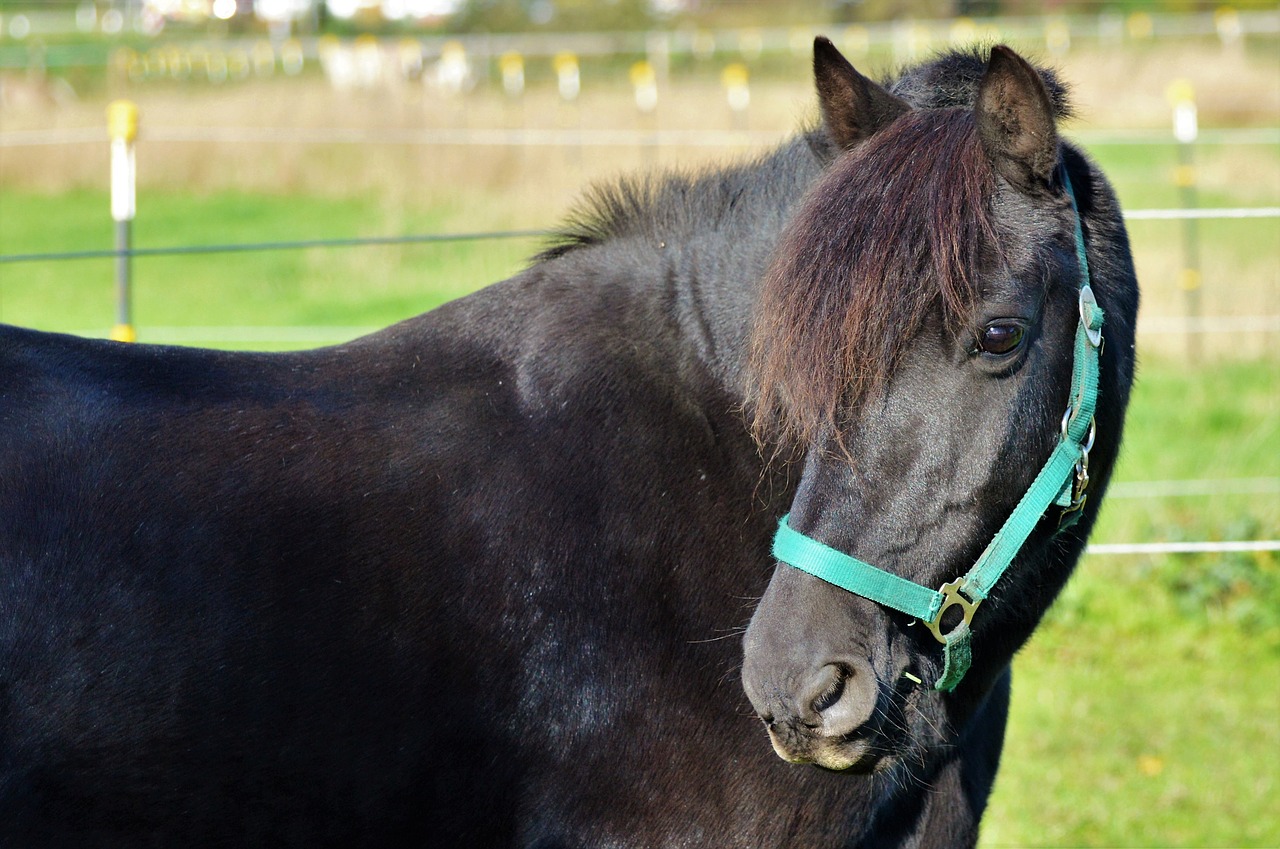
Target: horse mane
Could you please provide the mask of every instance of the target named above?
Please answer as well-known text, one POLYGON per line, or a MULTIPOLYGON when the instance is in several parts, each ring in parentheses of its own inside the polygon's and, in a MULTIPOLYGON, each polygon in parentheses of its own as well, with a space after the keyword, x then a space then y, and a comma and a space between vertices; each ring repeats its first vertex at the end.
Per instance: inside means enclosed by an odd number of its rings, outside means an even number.
MULTIPOLYGON (((548 236, 546 246, 531 259, 535 263, 560 257, 573 251, 623 237, 638 235, 665 238, 697 232, 701 228, 719 229, 728 215, 741 214, 747 193, 765 191, 778 209, 787 207, 796 196, 794 181, 798 162, 825 163, 834 159, 839 152, 821 128, 812 125, 776 150, 745 163, 700 174, 668 173, 646 176, 631 176, 591 186, 560 226, 548 236), (782 174, 791 178, 778 186, 777 181, 782 174)), ((882 81, 888 89, 921 110, 972 106, 989 57, 990 47, 976 47, 943 52, 930 61, 901 70, 882 81)), ((1037 68, 1060 120, 1072 116, 1068 92, 1052 69, 1037 68)))
POLYGON ((818 172, 820 163, 835 154, 831 143, 821 130, 812 129, 763 155, 732 166, 696 173, 671 171, 648 175, 631 175, 589 187, 559 229, 550 234, 546 247, 533 258, 534 262, 552 260, 575 250, 630 236, 643 236, 657 240, 687 237, 700 232, 725 229, 728 222, 746 215, 759 215, 768 210, 782 212, 805 189, 803 184, 818 172))
POLYGON ((838 418, 881 388, 926 318, 940 310, 947 327, 957 328, 967 320, 979 294, 979 265, 997 245, 991 199, 995 183, 994 171, 981 147, 972 111, 961 107, 912 111, 843 156, 808 194, 783 234, 762 284, 752 335, 754 430, 762 441, 810 443, 825 426, 841 436, 847 423, 838 418))

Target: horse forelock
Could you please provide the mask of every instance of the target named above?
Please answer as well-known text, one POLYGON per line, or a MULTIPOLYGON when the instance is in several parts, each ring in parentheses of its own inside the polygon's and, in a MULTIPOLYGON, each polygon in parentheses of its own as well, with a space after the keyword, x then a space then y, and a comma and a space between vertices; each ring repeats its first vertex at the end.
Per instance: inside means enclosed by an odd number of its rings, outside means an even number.
POLYGON ((995 184, 993 169, 981 148, 970 109, 928 109, 911 112, 838 160, 802 202, 779 243, 763 283, 752 334, 754 428, 759 439, 809 444, 824 427, 833 427, 838 437, 847 423, 847 414, 883 386, 929 314, 938 314, 953 331, 968 320, 980 292, 979 266, 996 242, 991 200, 995 184))

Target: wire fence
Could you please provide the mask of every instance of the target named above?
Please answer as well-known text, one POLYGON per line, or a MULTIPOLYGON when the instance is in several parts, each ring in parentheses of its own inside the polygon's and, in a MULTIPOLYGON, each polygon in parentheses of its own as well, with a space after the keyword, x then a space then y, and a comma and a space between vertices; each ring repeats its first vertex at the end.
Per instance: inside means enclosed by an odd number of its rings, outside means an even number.
POLYGON ((514 239, 533 239, 547 237, 548 230, 507 230, 463 233, 416 234, 392 236, 361 237, 199 245, 180 245, 150 248, 104 249, 0 255, 0 264, 86 260, 124 257, 149 257, 237 253, 325 248, 340 248, 514 239))
MULTIPOLYGON (((167 344, 328 344, 345 341, 376 331, 380 327, 373 325, 351 326, 345 325, 274 326, 270 325, 170 326, 149 324, 146 329, 147 340, 167 344)), ((1187 326, 1183 318, 1155 319, 1140 318, 1138 328, 1139 335, 1177 335, 1236 334, 1244 332, 1280 333, 1280 315, 1259 317, 1225 318, 1215 321, 1202 319, 1187 326)), ((99 328, 80 328, 73 331, 82 336, 99 336, 103 331, 99 328)))
MULTIPOLYGON (((549 237, 553 231, 535 229, 393 235, 369 237, 342 237, 299 240, 199 245, 177 245, 145 248, 76 250, 72 251, 0 254, 0 264, 102 259, 124 256, 141 257, 236 253, 323 248, 339 248, 513 239, 536 239, 549 237)), ((1280 207, 1227 207, 1187 209, 1141 209, 1124 211, 1125 220, 1174 220, 1261 219, 1280 218, 1280 207)))
POLYGON ((1252 540, 1243 541, 1176 542, 1093 544, 1088 546, 1085 553, 1093 555, 1189 554, 1212 554, 1261 552, 1280 551, 1280 540, 1252 540))
POLYGON ((1256 477, 1250 478, 1197 479, 1158 480, 1117 482, 1108 487, 1107 500, 1115 500, 1178 497, 1194 497, 1240 495, 1280 494, 1280 477, 1256 477))
MULTIPOLYGON (((542 240, 552 235, 552 231, 537 229, 305 239, 301 240, 169 246, 0 254, 0 266, 30 263, 249 253, 275 251, 355 248, 505 240, 542 240)), ((208 342, 254 343, 302 343, 340 340, 373 331, 373 327, 348 327, 315 326, 308 328, 250 327, 188 328, 149 328, 148 333, 154 340, 173 343, 208 342)), ((1142 316, 1137 330, 1144 334, 1185 336, 1248 333, 1280 333, 1280 315, 1220 316, 1142 316)), ((1193 220, 1269 219, 1280 218, 1280 207, 1254 207, 1250 208, 1142 209, 1124 212, 1127 220, 1193 220)))

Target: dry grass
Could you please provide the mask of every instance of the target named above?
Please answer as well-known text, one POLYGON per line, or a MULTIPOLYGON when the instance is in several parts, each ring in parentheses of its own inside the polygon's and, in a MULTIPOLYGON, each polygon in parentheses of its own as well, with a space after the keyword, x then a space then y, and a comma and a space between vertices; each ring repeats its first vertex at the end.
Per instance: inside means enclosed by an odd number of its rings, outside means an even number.
MULTIPOLYGON (((643 117, 634 107, 625 68, 585 67, 583 92, 575 105, 563 105, 548 84, 532 85, 519 103, 512 103, 492 81, 465 95, 452 98, 417 82, 403 82, 367 92, 334 92, 317 73, 294 79, 277 78, 233 84, 146 82, 116 88, 115 94, 139 102, 145 127, 400 130, 515 128, 547 129, 728 130, 736 126, 716 76, 703 72, 675 73, 661 89, 657 112, 643 117)), ((664 148, 657 152, 624 148, 585 148, 578 153, 544 149, 470 148, 414 148, 392 144, 346 153, 320 146, 153 142, 143 146, 143 184, 208 190, 231 187, 248 190, 349 195, 400 189, 410 182, 427 190, 519 191, 523 185, 535 186, 530 196, 573 194, 585 178, 658 163, 696 164, 723 158, 725 150, 664 148)), ((1169 126, 1165 89, 1174 78, 1187 78, 1196 90, 1202 125, 1231 126, 1274 123, 1280 112, 1280 79, 1274 57, 1266 51, 1225 50, 1214 43, 1193 43, 1122 50, 1082 49, 1051 61, 1073 85, 1080 116, 1073 126, 1082 130, 1169 126)), ((63 149, 14 148, 0 151, 0 184, 54 190, 105 183, 105 150, 74 145, 63 149)), ((793 78, 754 80, 747 122, 751 129, 786 136, 814 114, 806 57, 795 56, 793 78)), ((101 127, 106 95, 60 104, 34 97, 0 113, 0 130, 101 127)))

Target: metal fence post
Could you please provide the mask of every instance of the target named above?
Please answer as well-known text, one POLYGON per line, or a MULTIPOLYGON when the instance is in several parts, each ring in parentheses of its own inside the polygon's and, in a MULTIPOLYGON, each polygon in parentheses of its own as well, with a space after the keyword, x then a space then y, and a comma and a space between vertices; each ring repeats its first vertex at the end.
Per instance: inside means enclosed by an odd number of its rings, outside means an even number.
POLYGON ((131 227, 136 211, 136 165, 134 145, 138 129, 138 108, 132 101, 119 100, 111 103, 107 109, 108 131, 111 142, 111 213, 115 223, 116 321, 109 336, 113 341, 128 342, 137 341, 131 317, 131 227))
MULTIPOLYGON (((1181 206, 1189 211, 1198 207, 1197 177, 1195 163, 1194 144, 1198 135, 1198 121, 1193 89, 1187 80, 1178 80, 1171 84, 1167 93, 1173 112, 1173 129, 1177 144, 1178 163, 1174 173, 1174 182, 1179 191, 1181 206)), ((1198 223, 1195 217, 1189 216, 1183 221, 1183 266, 1178 280, 1185 296, 1188 329, 1187 340, 1188 357, 1193 362, 1199 361, 1200 353, 1199 333, 1194 332, 1200 317, 1201 282, 1198 223)))

